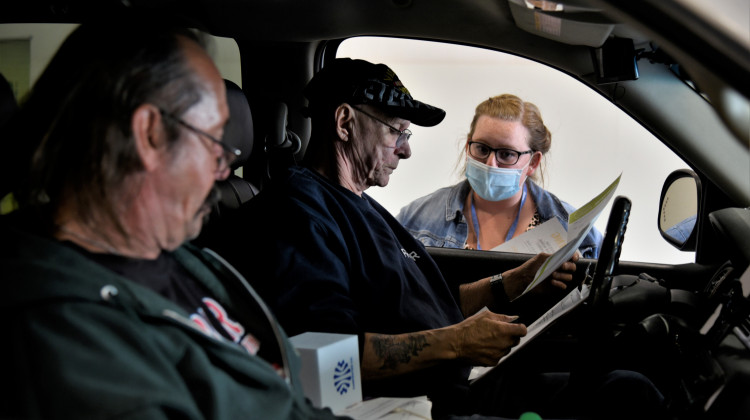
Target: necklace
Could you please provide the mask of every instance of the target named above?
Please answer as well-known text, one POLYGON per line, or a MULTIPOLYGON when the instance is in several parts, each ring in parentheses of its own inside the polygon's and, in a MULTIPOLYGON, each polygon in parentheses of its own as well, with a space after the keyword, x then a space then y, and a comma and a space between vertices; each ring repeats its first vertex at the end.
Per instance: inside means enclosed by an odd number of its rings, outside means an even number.
MULTIPOLYGON (((505 242, 507 242, 513 238, 519 222, 521 211, 525 203, 527 192, 526 184, 524 183, 520 205, 516 214, 515 220, 512 223, 506 236, 505 242)), ((480 231, 478 218, 476 212, 473 197, 470 192, 471 208, 471 214, 474 231, 476 238, 477 250, 481 250, 479 238, 480 231)))

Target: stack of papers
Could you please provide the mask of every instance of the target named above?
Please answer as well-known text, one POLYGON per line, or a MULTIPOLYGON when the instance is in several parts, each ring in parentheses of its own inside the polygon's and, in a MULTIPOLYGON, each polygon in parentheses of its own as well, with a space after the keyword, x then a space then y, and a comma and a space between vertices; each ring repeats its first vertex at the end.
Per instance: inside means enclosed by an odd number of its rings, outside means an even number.
MULTIPOLYGON (((521 338, 519 344, 511 349, 509 353, 498 362, 498 366, 508 359, 513 354, 518 351, 550 326, 558 319, 565 314, 569 312, 586 300, 589 294, 589 288, 586 284, 579 288, 575 288, 564 298, 539 318, 527 328, 527 335, 521 338)), ((470 381, 477 380, 495 367, 474 367, 469 377, 470 381)))
MULTIPOLYGON (((525 290, 522 295, 535 287, 543 281, 553 272, 572 257, 586 236, 592 228, 599 215, 612 198, 620 180, 621 174, 601 193, 585 205, 570 215, 567 233, 555 218, 492 250, 510 251, 514 248, 523 249, 517 252, 533 253, 546 252, 550 248, 556 249, 537 272, 534 279, 525 290), (561 241, 560 237, 565 237, 566 241, 561 241)), ((559 318, 572 310, 585 301, 589 294, 589 288, 586 284, 579 288, 575 288, 564 298, 528 327, 526 336, 522 337, 518 345, 496 364, 501 365, 511 355, 518 351, 555 322, 559 318)), ((475 367, 470 376, 471 381, 477 380, 491 371, 495 367, 475 367)))
POLYGON ((573 256, 589 232, 593 227, 598 217, 614 195, 620 180, 621 174, 602 192, 589 202, 571 214, 569 217, 567 233, 557 218, 553 218, 539 226, 492 249, 493 251, 516 252, 535 254, 542 252, 552 254, 537 272, 534 279, 519 297, 534 288, 573 256))
POLYGON ((421 397, 407 398, 377 398, 360 402, 351 406, 344 410, 335 412, 335 414, 348 416, 357 420, 430 420, 432 403, 428 400, 426 396, 421 397))

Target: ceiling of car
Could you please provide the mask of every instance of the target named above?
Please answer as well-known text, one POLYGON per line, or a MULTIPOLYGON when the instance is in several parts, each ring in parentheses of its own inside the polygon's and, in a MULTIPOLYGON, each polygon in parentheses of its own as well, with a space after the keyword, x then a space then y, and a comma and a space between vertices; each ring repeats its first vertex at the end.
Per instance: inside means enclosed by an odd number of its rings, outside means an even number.
MULTIPOLYGON (((25 0, 4 2, 0 9, 0 21, 11 22, 79 22, 89 16, 115 16, 124 8, 129 7, 156 13, 160 11, 182 15, 206 28, 213 34, 247 40, 272 40, 278 42, 309 42, 363 35, 395 35, 406 37, 425 38, 485 46, 535 58, 579 75, 582 69, 570 68, 570 55, 581 54, 582 48, 548 40, 518 28, 511 12, 511 5, 527 2, 536 4, 549 3, 532 0, 375 0, 355 2, 347 0, 101 0, 94 2, 86 0, 25 0)), ((741 70, 750 71, 750 57, 737 57, 727 60, 737 49, 737 39, 706 29, 701 31, 701 40, 684 27, 697 28, 693 13, 677 1, 646 0, 637 2, 618 0, 560 0, 566 9, 555 15, 574 20, 597 21, 601 20, 616 23, 613 33, 635 39, 636 43, 651 39, 668 46, 677 57, 687 44, 701 43, 699 61, 706 63, 716 63, 722 77, 730 78, 741 70), (676 39, 660 38, 656 31, 684 34, 676 39), (645 24, 626 25, 622 22, 634 22, 645 17, 645 24)), ((744 95, 750 96, 749 86, 744 95)))
MULTIPOLYGON (((400 36, 469 44, 500 50, 542 62, 571 75, 607 96, 614 96, 610 86, 596 84, 590 46, 566 44, 519 28, 511 10, 515 6, 523 7, 527 2, 542 7, 543 3, 534 0, 187 0, 11 0, 0 4, 0 22, 80 22, 90 18, 100 20, 117 16, 123 9, 130 8, 156 15, 163 11, 171 16, 179 15, 215 35, 231 37, 259 47, 272 49, 282 43, 315 45, 320 42, 362 35, 400 36)), ((678 61, 705 94, 713 100, 714 106, 745 148, 749 147, 747 120, 741 112, 739 118, 732 116, 724 98, 740 96, 739 104, 747 108, 750 89, 747 77, 750 72, 750 55, 747 44, 707 23, 681 0, 562 0, 563 12, 541 12, 558 18, 587 23, 613 23, 612 35, 633 39, 636 45, 668 52, 661 59, 678 61)), ((650 130, 671 141, 678 141, 687 134, 667 131, 682 126, 673 122, 685 115, 672 115, 672 123, 665 124, 668 118, 659 107, 648 108, 655 99, 644 82, 642 91, 631 87, 628 98, 618 100, 618 106, 629 112, 642 114, 636 117, 650 130)), ((694 163, 702 154, 696 150, 694 163)))
MULTIPOLYGON (((193 18, 215 34, 242 39, 272 39, 278 41, 302 42, 370 34, 421 37, 479 43, 487 39, 501 40, 510 37, 527 36, 516 28, 507 1, 469 0, 458 2, 451 0, 375 0, 359 2, 352 8, 350 0, 255 0, 251 1, 213 0, 106 0, 95 2, 76 0, 26 0, 4 5, 1 19, 7 21, 62 21, 77 22, 91 15, 99 17, 120 10, 125 6, 179 14, 193 18)), ((528 36, 528 41, 533 42, 535 37, 528 36)))

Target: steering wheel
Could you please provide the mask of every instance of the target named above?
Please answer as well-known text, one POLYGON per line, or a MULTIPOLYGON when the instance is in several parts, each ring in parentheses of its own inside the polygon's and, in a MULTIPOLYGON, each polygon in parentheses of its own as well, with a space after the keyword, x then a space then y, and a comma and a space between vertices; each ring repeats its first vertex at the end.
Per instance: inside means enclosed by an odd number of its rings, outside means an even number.
POLYGON ((597 261, 588 298, 583 303, 582 309, 585 313, 579 324, 579 338, 578 345, 580 349, 574 357, 573 367, 571 371, 571 380, 575 376, 575 381, 585 388, 595 385, 597 376, 605 372, 605 367, 609 365, 607 357, 610 353, 609 333, 607 327, 609 320, 608 310, 610 305, 609 294, 614 274, 617 267, 626 228, 630 213, 631 203, 629 199, 619 195, 614 200, 608 221, 599 257, 597 261))
POLYGON ((608 221, 599 257, 592 280, 590 294, 587 302, 594 313, 600 313, 605 307, 609 301, 609 295, 613 277, 613 274, 616 270, 618 264, 631 207, 631 202, 627 197, 619 196, 615 198, 608 221))

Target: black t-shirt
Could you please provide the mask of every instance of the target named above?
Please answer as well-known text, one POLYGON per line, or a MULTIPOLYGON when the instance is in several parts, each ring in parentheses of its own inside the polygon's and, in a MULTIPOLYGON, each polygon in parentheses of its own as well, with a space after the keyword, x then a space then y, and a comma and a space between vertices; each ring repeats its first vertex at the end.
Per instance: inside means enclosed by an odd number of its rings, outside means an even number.
MULTIPOLYGON (((237 236, 249 239, 240 247, 218 251, 247 277, 256 279, 253 285, 271 306, 279 322, 290 335, 310 331, 357 334, 362 346, 365 333, 396 334, 436 329, 461 322, 463 318, 457 301, 458 285, 449 285, 421 243, 413 238, 384 208, 366 195, 360 196, 308 169, 294 166, 286 178, 280 177, 246 205, 233 225, 237 236)), ((410 374, 377 382, 369 381, 362 386, 366 396, 437 395, 438 391, 448 392, 466 384, 470 367, 456 360, 410 374)))
POLYGON ((218 301, 212 297, 210 292, 199 282, 179 263, 171 252, 162 251, 155 260, 132 258, 109 254, 92 253, 71 242, 64 242, 70 247, 80 252, 89 258, 126 278, 140 285, 150 289, 181 307, 190 314, 190 319, 208 335, 219 336, 241 345, 252 355, 258 354, 260 343, 257 339, 232 317, 218 301))

